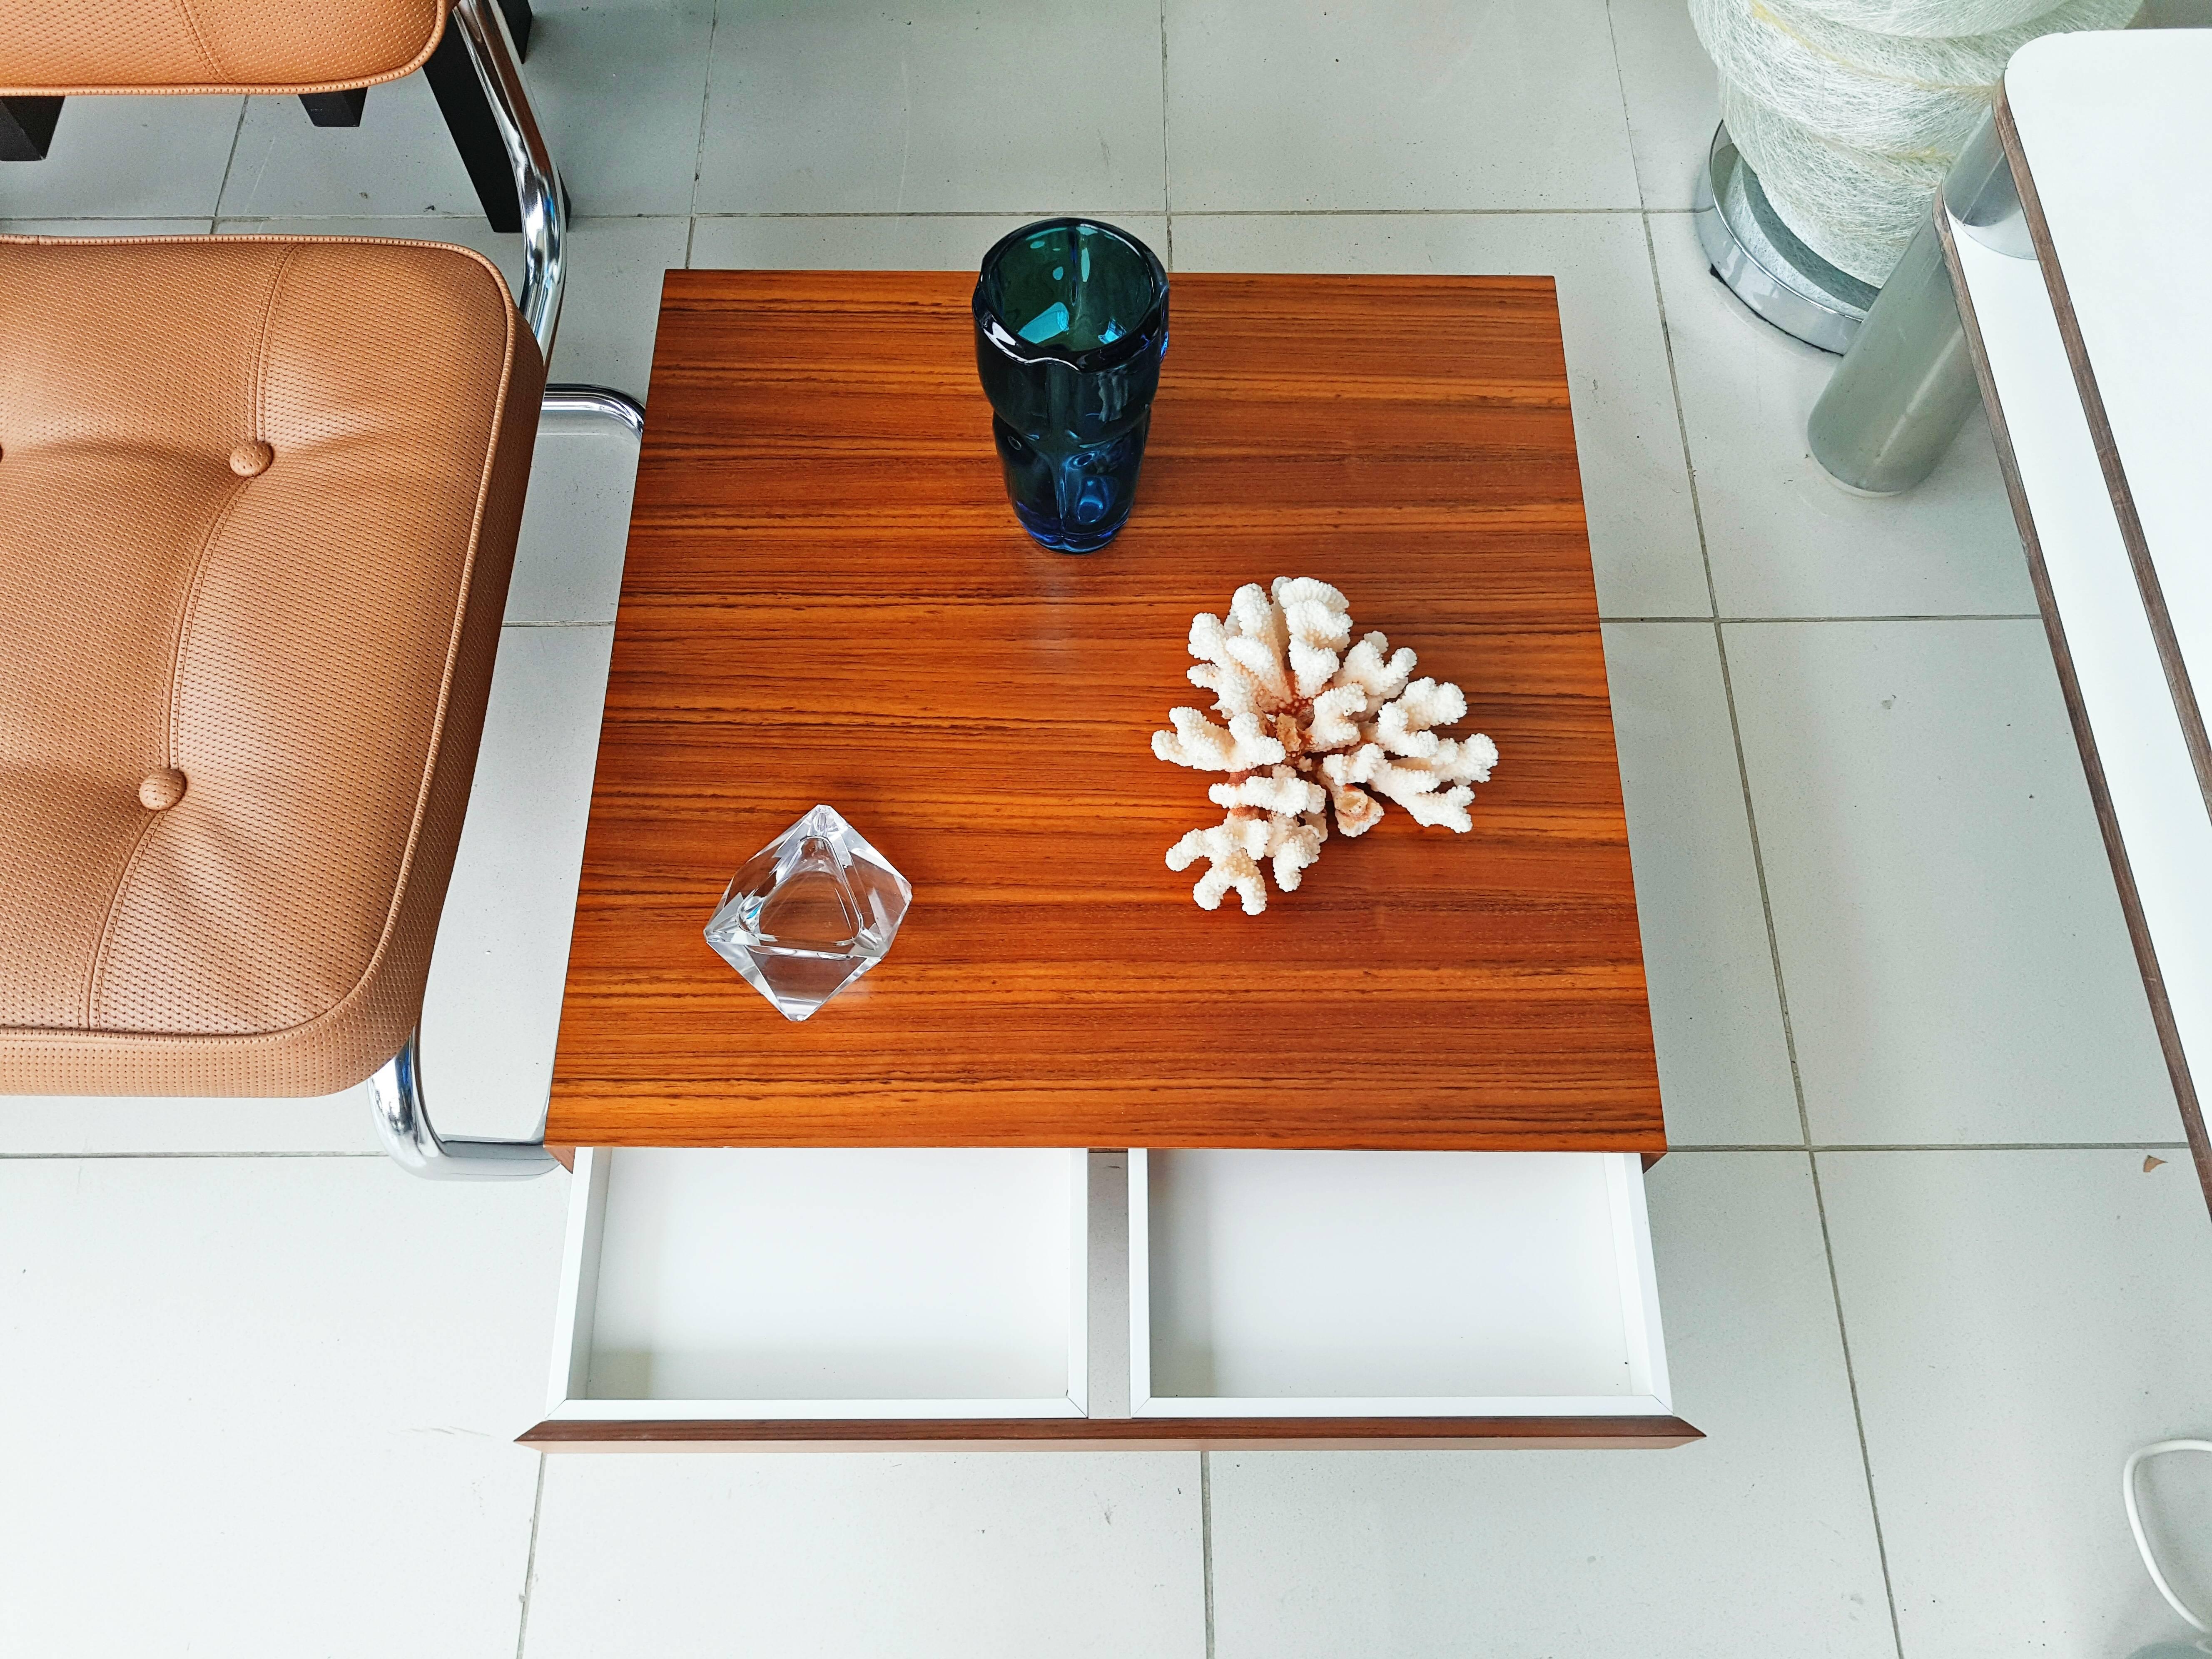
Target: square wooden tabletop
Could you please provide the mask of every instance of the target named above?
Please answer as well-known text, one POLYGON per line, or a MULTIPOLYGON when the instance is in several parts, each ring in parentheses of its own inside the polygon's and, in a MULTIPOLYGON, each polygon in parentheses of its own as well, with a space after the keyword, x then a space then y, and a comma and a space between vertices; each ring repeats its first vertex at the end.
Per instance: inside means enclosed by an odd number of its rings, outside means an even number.
POLYGON ((974 362, 969 276, 939 273, 672 271, 666 276, 546 1133, 553 1143, 654 1145, 994 1145, 1662 1150, 1666 1142, 1555 297, 1547 278, 1176 275, 1172 333, 1133 520, 1107 550, 1083 558, 1042 551, 1017 527, 1005 499, 974 362), (1419 672, 1456 681, 1503 757, 1464 836, 1416 828, 1400 808, 1358 841, 1333 834, 1297 892, 1272 895, 1263 916, 1200 910, 1163 854, 1188 828, 1219 821, 1203 775, 1156 761, 1148 744, 1173 706, 1211 702, 1185 680, 1189 619, 1276 575, 1317 576, 1346 592, 1355 624, 1419 652, 1419 672), (817 801, 836 807, 913 882, 915 902, 885 962, 804 1024, 787 1022, 708 948, 701 932, 736 867, 817 801))

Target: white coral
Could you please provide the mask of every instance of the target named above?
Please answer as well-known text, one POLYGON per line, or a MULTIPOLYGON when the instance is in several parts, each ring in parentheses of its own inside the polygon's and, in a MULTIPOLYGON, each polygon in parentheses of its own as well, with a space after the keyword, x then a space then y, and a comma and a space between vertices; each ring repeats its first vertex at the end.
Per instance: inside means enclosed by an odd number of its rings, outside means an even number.
POLYGON ((1280 763, 1287 757, 1283 743, 1264 734, 1260 714, 1250 711, 1232 715, 1226 731, 1212 723, 1200 710, 1182 707, 1170 711, 1174 732, 1156 732, 1152 743, 1158 758, 1200 769, 1239 772, 1280 763))
POLYGON ((1382 819, 1387 799, 1421 825, 1468 831, 1474 784, 1487 781, 1498 754, 1487 735, 1444 738, 1436 731, 1465 717, 1466 696, 1451 683, 1411 678, 1417 656, 1373 631, 1352 644, 1348 601, 1338 589, 1314 579, 1277 579, 1268 589, 1249 584, 1236 592, 1225 617, 1200 613, 1189 629, 1192 684, 1214 693, 1222 725, 1195 708, 1171 709, 1172 729, 1153 734, 1155 756, 1176 764, 1231 775, 1207 793, 1227 813, 1221 823, 1189 831, 1166 854, 1170 868, 1182 872, 1203 857, 1209 866, 1193 889, 1197 903, 1212 910, 1234 890, 1248 915, 1263 912, 1267 898, 1261 862, 1271 861, 1278 888, 1294 891, 1327 837, 1330 807, 1344 836, 1357 838, 1382 819))
POLYGON ((1249 775, 1241 781, 1210 786, 1208 796, 1214 804, 1228 808, 1255 807, 1266 811, 1293 817, 1322 811, 1328 800, 1322 787, 1302 778, 1288 765, 1277 765, 1267 775, 1249 775))
POLYGON ((1297 889, 1304 868, 1315 861, 1328 830, 1318 812, 1304 820, 1284 814, 1233 809, 1218 826, 1190 830, 1166 854, 1170 869, 1182 872, 1203 856, 1211 866, 1194 885, 1193 896, 1202 908, 1217 909, 1227 891, 1236 890, 1247 915, 1260 915, 1266 908, 1266 886, 1258 866, 1261 859, 1271 860, 1278 887, 1285 892, 1297 889))

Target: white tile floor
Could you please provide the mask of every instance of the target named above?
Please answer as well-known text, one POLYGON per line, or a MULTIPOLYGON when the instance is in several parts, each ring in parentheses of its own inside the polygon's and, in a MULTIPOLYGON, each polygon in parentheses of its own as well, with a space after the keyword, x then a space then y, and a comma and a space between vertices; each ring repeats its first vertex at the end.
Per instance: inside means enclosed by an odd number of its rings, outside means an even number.
MULTIPOLYGON (((1911 497, 1870 503, 1829 487, 1803 449, 1802 419, 1832 362, 1763 329, 1706 277, 1684 209, 1715 94, 1680 0, 980 0, 930 7, 830 0, 542 0, 530 78, 581 216, 556 375, 646 389, 659 270, 674 264, 967 266, 1005 227, 1045 210, 1116 215, 1185 269, 1539 271, 1559 279, 1672 1138, 1650 1186, 1678 1405, 1710 1437, 1678 1453, 537 1458, 508 1443, 537 1414, 566 1177, 514 1188, 420 1184, 376 1158, 360 1103, 0 1102, 0 1654, 900 1655, 1418 1656, 2121 1655, 2178 1629, 2135 1565, 2113 1488, 2123 1450, 2159 1435, 2212 1433, 2212 1227, 2190 1173, 1984 428, 1911 497)), ((542 1111, 566 921, 543 900, 574 884, 628 500, 628 458, 603 435, 544 435, 478 783, 432 984, 427 1044, 451 1127, 519 1133, 542 1111)), ((92 234, 303 228, 449 237, 497 252, 419 81, 377 88, 358 132, 315 131, 289 100, 70 100, 47 163, 0 167, 0 222, 92 234)), ((2212 1482, 2179 1470, 2154 1482, 2162 1522, 2204 1581, 2212 1482)))

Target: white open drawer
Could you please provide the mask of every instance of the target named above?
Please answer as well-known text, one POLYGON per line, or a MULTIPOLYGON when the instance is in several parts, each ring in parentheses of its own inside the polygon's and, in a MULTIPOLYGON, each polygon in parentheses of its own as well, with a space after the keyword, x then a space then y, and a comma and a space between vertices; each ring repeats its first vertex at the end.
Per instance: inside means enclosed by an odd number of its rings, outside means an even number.
POLYGON ((1672 1414, 1639 1158, 1632 1154, 1206 1150, 1130 1154, 1131 1408, 1144 1417, 1558 1417, 1672 1414))
POLYGON ((522 1437, 547 1449, 883 1446, 1674 1445, 1698 1437, 1671 1414, 1640 1164, 1635 1154, 1330 1152, 600 1148, 577 1153, 548 1417, 522 1437))
POLYGON ((862 1419, 1082 1416, 1085 1395, 1086 1157, 1056 1150, 597 1149, 577 1152, 554 1363, 550 1419, 862 1419))

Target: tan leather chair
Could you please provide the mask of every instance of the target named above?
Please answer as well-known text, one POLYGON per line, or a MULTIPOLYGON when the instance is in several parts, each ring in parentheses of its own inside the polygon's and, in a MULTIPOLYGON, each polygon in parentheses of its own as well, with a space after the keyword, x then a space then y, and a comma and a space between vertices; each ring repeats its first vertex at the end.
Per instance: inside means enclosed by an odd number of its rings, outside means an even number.
MULTIPOLYGON (((498 124, 459 30, 443 30, 444 0, 11 0, 0 9, 0 58, 14 84, 0 91, 0 162, 43 161, 52 144, 66 98, 83 93, 295 93, 314 126, 360 126, 369 88, 420 69, 434 96, 494 229, 510 234, 520 229, 517 194, 498 124)), ((533 19, 529 0, 497 0, 519 60, 526 56, 533 19)))
MULTIPOLYGON (((454 0, 453 13, 507 139, 525 222, 526 281, 519 307, 489 260, 445 244, 316 238, 0 239, 0 1093, 317 1096, 371 1079, 379 1127, 396 1157, 424 1174, 533 1174, 552 1164, 537 1144, 441 1141, 423 1111, 414 1043, 434 936, 469 794, 541 408, 611 417, 641 434, 640 406, 607 389, 543 386, 560 299, 561 191, 491 0, 454 0)), ((446 0, 352 0, 325 5, 136 0, 10 0, 0 11, 0 84, 147 90, 216 58, 258 89, 353 84, 405 71, 447 27, 446 0), (108 57, 70 53, 70 25, 103 17, 123 40, 108 57), (241 18, 295 20, 290 31, 231 27, 241 18)))

